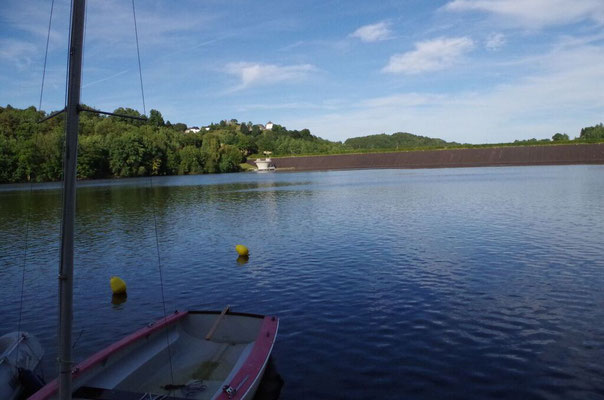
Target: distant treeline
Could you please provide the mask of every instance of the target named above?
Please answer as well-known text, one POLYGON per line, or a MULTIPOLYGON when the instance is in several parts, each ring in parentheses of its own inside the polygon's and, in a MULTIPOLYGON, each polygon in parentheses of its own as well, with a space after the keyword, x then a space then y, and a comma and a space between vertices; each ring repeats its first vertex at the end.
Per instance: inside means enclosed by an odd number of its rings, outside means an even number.
POLYGON ((508 143, 480 144, 462 144, 455 142, 448 142, 441 139, 415 135, 410 133, 404 133, 400 132, 389 135, 383 134, 366 136, 347 139, 344 143, 345 147, 355 149, 361 152, 375 150, 407 150, 418 149, 459 148, 493 147, 500 146, 514 146, 571 143, 591 143, 604 141, 604 125, 601 123, 591 127, 582 128, 579 137, 572 139, 565 133, 557 133, 553 135, 551 139, 535 139, 518 140, 508 143))
MULTIPOLYGON (((307 153, 324 154, 337 151, 343 145, 313 136, 308 129, 290 131, 276 124, 270 131, 259 125, 231 120, 213 124, 199 132, 189 132, 185 124, 165 122, 160 111, 151 110, 148 118, 144 121, 87 112, 80 112, 78 156, 78 178, 82 179, 211 173, 239 171, 247 156, 265 151, 272 151, 276 154, 303 154, 307 153)), ((0 183, 56 181, 62 179, 62 169, 65 115, 62 114, 42 123, 37 122, 48 115, 43 111, 39 111, 34 107, 19 109, 9 106, 0 108, 0 183)), ((114 109, 115 114, 142 117, 138 111, 127 108, 114 109)))
MULTIPOLYGON (((238 171, 244 156, 237 146, 222 142, 220 135, 216 133, 200 134, 184 134, 185 124, 166 124, 158 111, 152 110, 147 121, 134 120, 85 112, 80 112, 80 130, 78 150, 78 177, 82 179, 199 173, 227 172, 238 171)), ((65 116, 63 114, 42 123, 37 122, 47 115, 33 107, 23 110, 8 107, 0 109, 0 182, 54 181, 62 179, 62 169, 65 116)), ((115 109, 115 113, 140 116, 134 109, 115 109)))
MULTIPOLYGON (((348 153, 438 148, 481 147, 485 145, 466 145, 407 133, 383 134, 348 139, 343 143, 326 140, 312 135, 308 129, 290 130, 276 124, 269 130, 257 124, 226 120, 210 125, 195 133, 187 130, 186 124, 165 122, 160 111, 151 110, 146 120, 136 120, 87 112, 80 112, 80 130, 78 150, 78 175, 80 179, 231 172, 239 171, 247 157, 261 154, 265 151, 271 151, 275 156, 348 153)), ((62 179, 62 168, 65 116, 62 114, 42 123, 38 123, 48 114, 33 107, 19 109, 9 106, 0 108, 0 183, 56 181, 62 179)), ((571 141, 567 134, 556 133, 552 138, 555 143, 604 141, 604 125, 598 125, 581 129, 580 137, 571 141)), ((529 145, 550 143, 549 139, 541 140, 531 139, 502 145, 529 145)), ((141 117, 138 111, 127 108, 118 108, 113 113, 141 117)))
POLYGON ((400 132, 391 135, 383 134, 373 135, 361 137, 357 137, 348 139, 343 143, 350 148, 359 150, 366 149, 395 149, 415 147, 446 147, 459 145, 459 143, 453 142, 448 142, 441 139, 415 135, 410 133, 400 132))

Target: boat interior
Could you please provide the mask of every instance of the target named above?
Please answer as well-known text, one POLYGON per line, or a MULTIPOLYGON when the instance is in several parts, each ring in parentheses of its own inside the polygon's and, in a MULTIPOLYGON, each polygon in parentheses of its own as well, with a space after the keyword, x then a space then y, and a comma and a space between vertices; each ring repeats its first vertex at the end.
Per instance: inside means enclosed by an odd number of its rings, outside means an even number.
POLYGON ((263 317, 244 314, 222 314, 215 312, 191 312, 187 316, 168 326, 138 340, 114 353, 81 376, 74 380, 74 399, 140 399, 147 395, 165 396, 170 399, 211 399, 221 392, 222 388, 230 382, 243 364, 252 349, 263 321, 263 317))

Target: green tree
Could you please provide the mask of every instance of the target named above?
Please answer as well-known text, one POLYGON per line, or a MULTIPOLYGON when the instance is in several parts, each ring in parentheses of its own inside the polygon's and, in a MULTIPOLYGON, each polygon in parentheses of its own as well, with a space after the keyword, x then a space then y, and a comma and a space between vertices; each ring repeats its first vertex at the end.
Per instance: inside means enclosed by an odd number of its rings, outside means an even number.
MULTIPOLYGON (((98 114, 93 113, 89 112, 81 112, 79 115, 79 135, 82 136, 90 135, 95 133, 96 126, 103 120, 107 118, 98 114)), ((90 108, 91 107, 83 106, 86 108, 90 108)))
POLYGON ((34 171, 35 181, 39 182, 59 180, 62 176, 63 144, 63 140, 64 134, 63 130, 58 127, 45 134, 41 132, 34 135, 33 141, 35 149, 35 154, 31 161, 33 163, 32 168, 34 171))
POLYGON ((604 139, 604 125, 601 123, 591 127, 586 127, 581 130, 580 134, 580 138, 583 139, 604 139))
POLYGON ((199 174, 203 172, 202 156, 200 149, 190 145, 182 148, 179 152, 180 163, 178 171, 179 174, 199 174))
POLYGON ((20 180, 15 180, 15 174, 17 163, 17 143, 15 138, 11 138, 4 135, 0 135, 0 183, 18 182, 20 180))
POLYGON ((109 152, 105 143, 104 137, 100 135, 90 135, 88 136, 80 137, 78 144, 78 177, 82 179, 96 179, 109 177, 111 175, 111 171, 109 163, 109 152))
POLYGON ((148 121, 151 126, 159 127, 165 125, 164 120, 162 114, 158 111, 154 109, 150 109, 149 119, 148 121))
POLYGON ((127 128, 127 125, 123 122, 118 122, 118 120, 113 118, 104 118, 94 125, 94 133, 92 134, 103 136, 115 135, 119 135, 123 130, 127 128))
POLYGON ((240 126, 240 130, 242 134, 246 135, 250 133, 250 131, 247 124, 242 123, 240 126))
POLYGON ((219 138, 216 134, 212 133, 208 133, 204 135, 201 150, 204 168, 204 172, 210 173, 214 173, 219 172, 220 150, 220 143, 219 138))
POLYGON ((244 158, 241 152, 237 147, 230 145, 225 145, 220 149, 221 155, 220 154, 219 168, 220 172, 236 172, 240 170, 240 164, 243 162, 244 158))
POLYGON ((569 140, 569 136, 566 134, 561 133, 557 133, 552 136, 552 140, 555 141, 567 141, 569 140))
POLYGON ((113 136, 108 139, 109 145, 109 154, 110 160, 109 162, 111 170, 116 177, 124 177, 143 176, 147 172, 144 165, 145 157, 145 149, 142 137, 135 130, 130 130, 118 136, 113 136))
MULTIPOLYGON (((116 114, 134 117, 141 118, 145 117, 140 112, 136 110, 131 108, 127 108, 119 107, 112 112, 116 114)), ((129 118, 119 117, 115 116, 111 116, 111 118, 117 121, 126 123, 131 125, 140 126, 144 123, 142 120, 129 118)))
POLYGON ((172 125, 173 129, 179 132, 183 132, 187 129, 187 125, 183 123, 177 123, 172 125))
POLYGON ((36 150, 32 139, 27 139, 29 140, 17 141, 16 152, 16 161, 15 170, 13 174, 13 182, 29 182, 35 179, 34 171, 36 156, 36 150))
POLYGON ((257 125, 253 125, 251 131, 252 136, 256 137, 260 135, 261 134, 261 130, 259 126, 257 125))
POLYGON ((246 156, 251 154, 258 153, 258 147, 255 141, 252 137, 241 134, 237 138, 237 142, 234 144, 242 151, 243 151, 246 156))

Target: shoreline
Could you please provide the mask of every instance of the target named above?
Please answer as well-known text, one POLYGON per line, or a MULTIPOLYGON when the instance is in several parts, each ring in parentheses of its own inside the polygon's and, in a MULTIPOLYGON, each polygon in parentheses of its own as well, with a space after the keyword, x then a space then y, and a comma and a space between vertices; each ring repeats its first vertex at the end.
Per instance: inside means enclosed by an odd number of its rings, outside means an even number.
MULTIPOLYGON (((364 153, 278 157, 272 159, 277 172, 288 172, 369 169, 417 169, 520 166, 559 165, 604 165, 604 143, 584 144, 492 147, 473 149, 457 149, 417 150, 375 153, 364 153)), ((61 181, 0 183, 0 191, 28 188, 31 184, 38 185, 35 189, 60 187, 61 181)), ((108 181, 121 181, 126 182, 131 179, 148 178, 148 176, 92 179, 77 179, 78 184, 93 185, 108 181)), ((187 176, 191 175, 162 175, 155 178, 187 176)), ((248 159, 246 163, 255 168, 254 159, 248 159)), ((239 171, 239 173, 254 172, 250 171, 239 171)))
MULTIPOLYGON (((328 170, 359 169, 389 169, 454 168, 500 166, 572 165, 577 164, 604 164, 604 142, 593 144, 578 144, 541 146, 513 146, 470 149, 448 149, 347 154, 281 157, 273 158, 273 163, 278 170, 297 171, 328 170)), ((248 163, 254 165, 253 160, 249 158, 248 163)))

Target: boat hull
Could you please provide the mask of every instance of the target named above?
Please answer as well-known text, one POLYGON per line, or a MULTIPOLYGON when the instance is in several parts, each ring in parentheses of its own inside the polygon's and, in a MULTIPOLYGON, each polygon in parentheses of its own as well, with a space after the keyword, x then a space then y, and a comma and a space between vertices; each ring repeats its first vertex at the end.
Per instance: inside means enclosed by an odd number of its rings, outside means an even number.
POLYGON ((29 370, 35 373, 44 353, 40 344, 34 336, 24 332, 13 332, 0 337, 0 399, 12 400, 20 398, 24 390, 24 388, 19 378, 19 369, 29 370))
MULTIPOLYGON (((202 399, 252 399, 266 367, 277 334, 279 322, 277 318, 253 314, 192 311, 174 313, 166 318, 144 328, 101 351, 75 367, 72 373, 74 393, 74 398, 123 398, 125 393, 129 395, 167 395, 175 398, 202 399), (231 392, 231 397, 224 388, 231 392)), ((57 391, 57 381, 52 381, 29 399, 44 400, 55 398, 57 391)))

